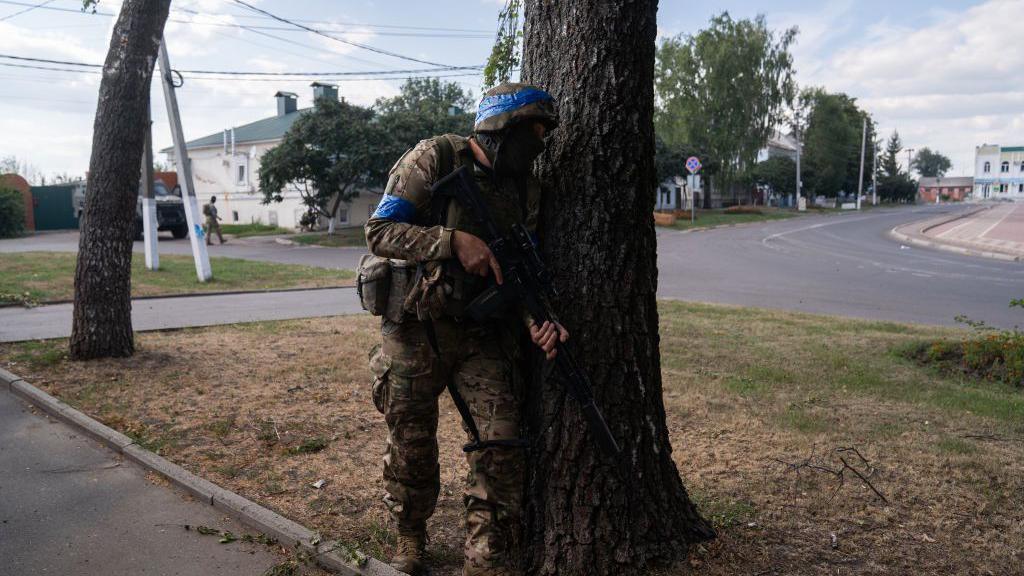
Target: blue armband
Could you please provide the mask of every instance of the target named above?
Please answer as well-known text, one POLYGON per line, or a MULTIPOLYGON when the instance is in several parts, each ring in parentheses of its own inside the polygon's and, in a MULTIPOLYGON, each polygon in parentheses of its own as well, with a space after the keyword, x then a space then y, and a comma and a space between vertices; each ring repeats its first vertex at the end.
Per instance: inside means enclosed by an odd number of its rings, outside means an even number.
POLYGON ((410 201, 400 197, 389 195, 385 195, 377 207, 372 217, 389 220, 402 223, 409 223, 414 220, 416 209, 415 205, 410 201))

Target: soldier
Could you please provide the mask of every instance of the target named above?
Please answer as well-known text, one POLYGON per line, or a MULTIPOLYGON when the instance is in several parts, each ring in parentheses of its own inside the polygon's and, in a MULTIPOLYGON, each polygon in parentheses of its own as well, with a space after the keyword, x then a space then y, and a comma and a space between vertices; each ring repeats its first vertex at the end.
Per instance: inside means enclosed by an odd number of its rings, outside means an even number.
POLYGON ((398 277, 402 270, 420 270, 409 283, 393 278, 388 302, 402 300, 402 316, 386 315, 382 322, 382 344, 371 351, 371 369, 374 374, 373 401, 390 428, 384 462, 385 503, 397 523, 398 543, 392 566, 411 575, 426 573, 426 521, 433 514, 439 490, 438 449, 436 439, 439 397, 449 383, 469 408, 484 443, 500 441, 483 449, 466 452, 471 474, 464 494, 466 530, 464 576, 513 576, 506 554, 507 542, 516 535, 521 515, 525 454, 520 432, 521 383, 517 342, 525 321, 532 341, 552 359, 557 339, 566 340, 569 334, 555 323, 538 326, 521 314, 488 322, 475 322, 460 316, 463 307, 492 282, 503 282, 500 268, 469 213, 452 201, 441 201, 430 193, 433 184, 460 166, 471 166, 484 200, 502 232, 519 222, 535 231, 541 186, 531 172, 534 159, 544 150, 544 135, 558 124, 552 96, 534 86, 505 83, 487 92, 480 102, 472 137, 446 135, 422 141, 392 167, 383 199, 365 228, 368 246, 373 255, 417 265, 391 268, 398 277))
POLYGON ((219 224, 220 219, 215 204, 216 200, 216 196, 211 196, 210 202, 203 207, 203 212, 206 217, 205 233, 207 246, 212 245, 212 235, 215 230, 221 244, 225 243, 219 224))

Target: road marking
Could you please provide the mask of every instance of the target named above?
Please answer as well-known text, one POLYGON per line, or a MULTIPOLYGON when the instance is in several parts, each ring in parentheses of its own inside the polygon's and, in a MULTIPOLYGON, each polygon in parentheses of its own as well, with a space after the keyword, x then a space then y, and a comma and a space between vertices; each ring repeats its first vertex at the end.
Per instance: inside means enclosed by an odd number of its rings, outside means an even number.
POLYGON ((1015 211, 1016 206, 1011 206, 1005 215, 993 224, 978 236, 979 239, 984 237, 989 232, 1000 224, 1010 215, 1015 211))
POLYGON ((966 225, 973 223, 971 217, 964 218, 965 221, 935 236, 937 238, 941 238, 966 225))

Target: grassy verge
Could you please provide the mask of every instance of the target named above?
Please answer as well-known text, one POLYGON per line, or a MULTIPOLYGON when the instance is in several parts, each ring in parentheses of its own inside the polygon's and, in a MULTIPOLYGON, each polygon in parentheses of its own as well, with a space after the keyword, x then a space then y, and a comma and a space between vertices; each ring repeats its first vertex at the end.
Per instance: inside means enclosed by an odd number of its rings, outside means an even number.
POLYGON ((691 223, 688 218, 681 218, 676 221, 675 228, 682 230, 715 227, 742 223, 779 220, 798 216, 798 213, 792 210, 784 210, 773 208, 760 208, 761 214, 747 213, 730 213, 724 210, 697 210, 695 222, 691 223))
POLYGON ((366 247, 366 243, 364 231, 362 227, 337 229, 334 235, 329 235, 325 232, 321 232, 302 234, 291 237, 291 240, 299 244, 308 245, 315 245, 331 247, 366 247))
MULTIPOLYGON (((196 278, 193 260, 190 256, 160 255, 161 269, 154 271, 147 270, 142 255, 135 255, 132 260, 132 296, 147 296, 219 291, 231 291, 351 285, 355 274, 346 270, 335 270, 296 265, 271 263, 219 257, 211 258, 214 280, 200 284, 196 278)), ((27 252, 0 254, 0 303, 42 303, 72 298, 76 253, 27 252)))
POLYGON ((236 237, 241 237, 270 235, 287 234, 291 232, 287 229, 264 224, 252 223, 254 224, 223 224, 220 226, 222 233, 232 235, 236 237))
MULTIPOLYGON (((935 372, 893 352, 911 342, 962 337, 964 331, 734 307, 665 302, 660 307, 664 400, 676 462, 693 496, 718 529, 720 539, 693 550, 685 566, 651 573, 672 575, 805 574, 864 573, 877 574, 1009 574, 1018 572, 1024 548, 1024 441, 1024 394, 1010 386, 935 372), (886 501, 841 464, 843 459, 864 476, 886 501)), ((226 326, 138 335, 135 358, 74 363, 64 359, 65 341, 0 345, 0 363, 193 471, 285 513, 289 517, 373 555, 385 558, 395 541, 381 503, 380 457, 387 429, 372 404, 366 352, 379 337, 374 317, 357 316, 226 326), (310 486, 320 478, 328 482, 320 490, 310 486)), ((430 525, 432 553, 440 559, 439 576, 458 574, 462 536, 463 434, 450 401, 444 397, 440 418, 441 497, 430 525)))

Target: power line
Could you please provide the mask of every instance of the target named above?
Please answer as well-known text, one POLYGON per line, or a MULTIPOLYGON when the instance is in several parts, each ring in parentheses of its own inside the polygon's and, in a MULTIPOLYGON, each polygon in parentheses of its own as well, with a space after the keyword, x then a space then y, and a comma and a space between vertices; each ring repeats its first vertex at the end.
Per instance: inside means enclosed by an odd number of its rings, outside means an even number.
MULTIPOLYGON (((194 80, 212 80, 246 82, 270 82, 297 81, 344 82, 376 80, 405 80, 415 78, 448 78, 478 76, 480 72, 463 72, 447 74, 421 74, 385 75, 371 75, 336 77, 308 77, 281 76, 270 78, 248 78, 235 75, 229 76, 208 76, 204 75, 187 77, 194 80)), ((0 62, 0 66, 56 72, 82 73, 93 74, 101 74, 101 71, 93 68, 79 69, 50 67, 6 62, 0 62)), ((348 74, 360 74, 358 73, 344 73, 348 74)))
POLYGON ((47 5, 51 3, 56 0, 46 0, 46 1, 33 5, 29 5, 25 9, 15 12, 4 17, 0 18, 0 21, 4 21, 9 20, 15 17, 39 8, 43 8, 47 5))
MULTIPOLYGON (((334 22, 323 20, 297 19, 293 18, 292 21, 322 24, 327 24, 333 26, 346 26, 366 28, 376 28, 402 30, 416 30, 440 32, 457 32, 479 34, 489 34, 489 30, 481 29, 455 28, 443 27, 413 26, 349 22, 334 22)), ((41 5, 14 0, 0 0, 0 4, 27 7, 90 16, 94 15, 111 17, 117 15, 110 12, 94 11, 85 12, 80 9, 52 6, 48 6, 49 2, 45 2, 41 5)), ((182 12, 196 15, 237 17, 242 18, 255 18, 266 19, 266 16, 260 15, 212 13, 202 13, 194 10, 183 8, 171 8, 176 12, 182 12)), ((325 32, 343 32, 346 30, 334 29, 327 27, 320 27, 325 32)), ((171 20, 176 22, 201 24, 190 21, 171 20)), ((245 25, 235 24, 240 27, 245 25)), ((278 29, 286 29, 282 27, 278 29)))
POLYGON ((235 3, 245 7, 252 11, 257 12, 273 19, 296 27, 329 39, 377 53, 405 60, 433 66, 451 69, 455 67, 440 63, 415 58, 345 39, 336 37, 306 25, 286 19, 254 6, 242 0, 231 0, 235 3))
MULTIPOLYGON (((421 74, 434 72, 479 70, 481 66, 464 66, 460 67, 448 67, 398 70, 350 71, 298 72, 233 71, 229 70, 176 70, 180 73, 200 75, 245 76, 278 77, 320 77, 343 76, 372 76, 394 74, 421 74)), ((6 54, 0 54, 0 58, 38 63, 89 68, 102 68, 104 65, 79 62, 19 56, 6 54)))

